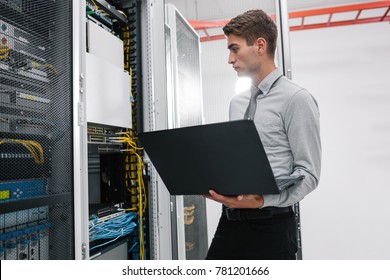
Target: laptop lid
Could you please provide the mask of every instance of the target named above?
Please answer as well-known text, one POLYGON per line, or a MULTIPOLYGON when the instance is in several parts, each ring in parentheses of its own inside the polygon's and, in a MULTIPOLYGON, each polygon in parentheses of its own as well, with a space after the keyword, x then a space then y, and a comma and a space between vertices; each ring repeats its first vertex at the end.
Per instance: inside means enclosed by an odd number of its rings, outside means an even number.
POLYGON ((156 131, 140 133, 139 138, 143 147, 171 195, 194 195, 207 194, 210 188, 221 194, 227 195, 248 194, 275 194, 279 193, 272 170, 255 126, 252 120, 239 120, 235 121, 156 131))

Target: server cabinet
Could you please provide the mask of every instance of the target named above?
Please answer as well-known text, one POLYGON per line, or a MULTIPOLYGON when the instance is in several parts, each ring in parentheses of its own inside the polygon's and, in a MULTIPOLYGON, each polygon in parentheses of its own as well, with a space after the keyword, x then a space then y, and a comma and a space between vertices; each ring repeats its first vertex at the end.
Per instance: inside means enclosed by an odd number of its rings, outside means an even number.
MULTIPOLYGON (((170 31, 170 45, 172 72, 172 80, 173 84, 171 93, 173 104, 171 113, 173 114, 173 128, 197 125, 203 124, 203 106, 200 57, 200 41, 199 36, 186 20, 174 6, 170 4, 166 4, 166 19, 167 25, 170 31)), ((177 217, 177 250, 179 259, 204 259, 208 249, 207 234, 206 205, 204 198, 194 195, 173 197, 174 213, 177 217)))
MULTIPOLYGON (((203 120, 201 81, 200 72, 200 44, 198 35, 189 25, 180 13, 171 5, 165 6, 165 1, 145 1, 145 14, 152 16, 153 22, 144 21, 144 29, 149 33, 143 42, 148 51, 144 57, 143 72, 145 79, 151 83, 144 84, 144 127, 146 131, 188 126, 202 124, 203 120)), ((204 198, 193 197, 170 196, 163 183, 151 164, 148 162, 150 179, 149 198, 154 203, 150 207, 150 221, 151 257, 157 259, 204 259, 207 248, 207 238, 205 204, 204 198)))
POLYGON ((0 0, 0 7, 0 225, 0 258, 5 260, 20 259, 74 259, 73 181, 73 89, 72 66, 72 1, 56 1, 40 0, 34 1, 20 0, 10 1, 0 0))
POLYGON ((132 145, 136 142, 137 124, 141 123, 139 104, 141 99, 140 32, 140 1, 69 0, 65 1, 43 0, 36 1, 28 0, 9 1, 1 0, 0 5, 0 204, 0 259, 90 259, 105 256, 140 259, 148 258, 148 234, 146 200, 146 188, 143 184, 142 152, 132 145), (102 221, 107 222, 119 217, 125 221, 119 231, 125 234, 116 237, 106 236, 99 239, 94 231, 102 221))
POLYGON ((83 251, 81 258, 86 259, 118 258, 123 259, 148 259, 147 212, 146 205, 147 201, 146 188, 143 179, 142 149, 138 147, 137 137, 138 129, 138 108, 137 104, 140 100, 140 84, 141 75, 138 64, 140 53, 138 46, 140 38, 139 19, 140 1, 106 1, 102 0, 90 1, 82 1, 85 9, 80 18, 81 28, 80 61, 81 65, 80 76, 83 82, 83 89, 80 100, 85 116, 85 121, 82 126, 81 144, 86 164, 81 167, 85 171, 81 175, 84 192, 80 193, 80 208, 83 208, 82 221, 80 225, 81 238, 79 243, 83 251))

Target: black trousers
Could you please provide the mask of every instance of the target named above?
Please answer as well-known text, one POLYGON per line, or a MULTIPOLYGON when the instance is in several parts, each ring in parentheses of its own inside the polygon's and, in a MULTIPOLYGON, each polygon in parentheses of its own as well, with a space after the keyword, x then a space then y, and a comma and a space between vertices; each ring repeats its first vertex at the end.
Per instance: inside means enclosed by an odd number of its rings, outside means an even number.
POLYGON ((225 260, 229 259, 234 260, 296 260, 297 243, 296 220, 295 222, 294 212, 289 212, 275 215, 270 218, 246 221, 228 221, 226 215, 222 214, 215 234, 207 254, 206 259, 211 260, 225 260))

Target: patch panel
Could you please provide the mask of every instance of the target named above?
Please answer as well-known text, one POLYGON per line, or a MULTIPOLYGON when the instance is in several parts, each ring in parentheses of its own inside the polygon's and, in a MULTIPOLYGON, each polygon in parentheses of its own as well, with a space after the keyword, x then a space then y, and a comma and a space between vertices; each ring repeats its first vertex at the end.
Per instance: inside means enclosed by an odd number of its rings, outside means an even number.
MULTIPOLYGON (((88 135, 88 143, 102 144, 115 145, 120 146, 122 145, 112 141, 111 137, 118 136, 118 135, 122 130, 118 128, 115 129, 115 128, 99 126, 88 125, 87 131, 88 135)), ((111 148, 105 147, 103 148, 107 149, 111 148)))
POLYGON ((106 145, 107 146, 101 145, 103 146, 99 145, 97 148, 97 152, 100 153, 119 153, 121 152, 121 148, 119 147, 109 147, 106 145))
POLYGON ((25 226, 24 228, 16 230, 16 229, 13 230, 3 234, 0 234, 0 240, 5 240, 3 241, 12 240, 16 240, 19 238, 25 238, 29 235, 38 232, 46 230, 48 228, 52 227, 52 223, 46 222, 44 223, 31 226, 25 226))
POLYGON ((102 134, 115 135, 120 132, 121 132, 121 129, 116 129, 105 127, 100 127, 96 126, 88 125, 87 132, 93 134, 102 134))
POLYGON ((99 22, 103 24, 108 28, 111 29, 113 26, 113 21, 109 17, 105 16, 105 13, 98 10, 96 8, 92 3, 86 2, 86 13, 88 17, 88 18, 97 20, 99 22))
POLYGON ((107 143, 107 137, 100 135, 95 135, 89 134, 88 137, 88 142, 93 143, 107 143))
POLYGON ((51 102, 51 100, 47 98, 39 96, 38 94, 32 94, 24 92, 16 91, 12 91, 2 90, 0 100, 0 102, 7 104, 14 104, 20 106, 22 106, 33 109, 46 111, 50 108, 48 106, 51 102))
POLYGON ((119 210, 118 212, 114 213, 104 216, 100 217, 96 216, 92 216, 89 221, 89 226, 93 226, 91 225, 102 223, 125 214, 125 211, 123 210, 119 210))

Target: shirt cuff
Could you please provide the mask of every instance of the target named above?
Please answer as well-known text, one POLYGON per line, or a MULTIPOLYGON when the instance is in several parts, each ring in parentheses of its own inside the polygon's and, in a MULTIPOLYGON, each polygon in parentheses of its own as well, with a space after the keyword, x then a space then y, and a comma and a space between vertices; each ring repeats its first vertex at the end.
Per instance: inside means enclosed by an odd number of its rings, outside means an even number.
POLYGON ((261 208, 272 206, 276 206, 277 202, 277 199, 279 195, 263 195, 263 198, 264 202, 262 207, 261 208))

